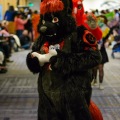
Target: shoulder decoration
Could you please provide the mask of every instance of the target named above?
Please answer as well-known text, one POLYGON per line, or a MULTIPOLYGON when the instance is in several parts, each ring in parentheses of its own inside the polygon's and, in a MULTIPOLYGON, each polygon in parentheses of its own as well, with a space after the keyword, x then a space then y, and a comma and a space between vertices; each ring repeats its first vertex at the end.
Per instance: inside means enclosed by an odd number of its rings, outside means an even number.
POLYGON ((87 30, 86 29, 83 36, 83 40, 86 45, 93 48, 95 50, 96 49, 97 41, 95 37, 94 37, 92 33, 87 30))

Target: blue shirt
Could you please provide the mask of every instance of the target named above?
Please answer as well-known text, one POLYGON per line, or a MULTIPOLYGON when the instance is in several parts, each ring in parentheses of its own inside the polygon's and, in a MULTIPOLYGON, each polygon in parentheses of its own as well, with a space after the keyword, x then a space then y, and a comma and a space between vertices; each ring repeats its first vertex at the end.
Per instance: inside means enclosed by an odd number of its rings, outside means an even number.
POLYGON ((15 18, 16 12, 14 11, 6 11, 5 16, 4 14, 4 19, 8 21, 14 21, 14 16, 15 18))

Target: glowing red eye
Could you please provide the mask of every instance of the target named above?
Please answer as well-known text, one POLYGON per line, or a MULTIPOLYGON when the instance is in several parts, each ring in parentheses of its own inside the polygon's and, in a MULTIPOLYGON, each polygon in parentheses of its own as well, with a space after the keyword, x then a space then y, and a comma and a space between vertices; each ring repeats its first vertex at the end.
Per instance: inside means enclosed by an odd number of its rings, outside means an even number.
POLYGON ((58 22, 60 20, 56 17, 54 17, 52 21, 54 23, 58 22))

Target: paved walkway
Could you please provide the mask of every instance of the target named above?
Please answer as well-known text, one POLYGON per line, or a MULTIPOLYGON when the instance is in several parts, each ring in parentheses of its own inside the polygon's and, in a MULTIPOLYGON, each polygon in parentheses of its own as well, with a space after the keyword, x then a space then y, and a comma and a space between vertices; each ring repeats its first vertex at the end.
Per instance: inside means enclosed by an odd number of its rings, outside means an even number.
MULTIPOLYGON (((7 64, 8 70, 9 71, 5 74, 0 74, 0 120, 37 120, 37 110, 38 102, 37 83, 37 76, 39 75, 34 75, 30 73, 26 66, 25 56, 26 58, 26 56, 29 51, 20 51, 22 52, 17 52, 12 55, 11 59, 15 60, 13 61, 15 62, 7 64)), ((108 50, 109 59, 110 61, 109 62, 105 64, 105 73, 104 82, 103 84, 105 88, 104 90, 100 90, 99 91, 98 86, 93 87, 93 92, 92 99, 99 107, 103 115, 104 119, 105 120, 120 120, 120 71, 120 55, 119 53, 115 55, 117 59, 112 59, 110 55, 111 50, 108 50)))

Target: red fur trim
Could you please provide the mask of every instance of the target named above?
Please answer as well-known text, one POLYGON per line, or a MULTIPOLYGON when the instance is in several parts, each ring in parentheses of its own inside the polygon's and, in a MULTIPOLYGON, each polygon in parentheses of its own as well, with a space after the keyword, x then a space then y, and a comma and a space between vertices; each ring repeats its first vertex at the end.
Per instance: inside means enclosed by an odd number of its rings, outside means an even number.
POLYGON ((64 45, 64 41, 63 40, 60 44, 60 49, 62 49, 64 45))
POLYGON ((45 51, 45 53, 48 53, 49 49, 48 50, 49 43, 47 42, 45 43, 44 43, 43 47, 43 51, 45 51))
POLYGON ((92 120, 103 120, 103 117, 101 112, 97 105, 92 101, 90 101, 90 105, 89 108, 92 118, 92 120))
MULTIPOLYGON (((45 43, 44 44, 42 50, 46 53, 50 52, 49 51, 49 43, 47 42, 45 43)), ((64 45, 64 41, 63 40, 60 44, 59 42, 60 48, 61 49, 62 49, 64 45)))
POLYGON ((77 26, 78 26, 82 25, 83 20, 82 16, 83 18, 84 11, 83 0, 72 0, 73 4, 73 17, 75 18, 77 26), (81 7, 79 10, 80 5, 81 7))
POLYGON ((64 5, 62 1, 60 0, 43 0, 45 1, 41 2, 40 7, 40 14, 43 14, 53 12, 62 11, 64 9, 64 5))

